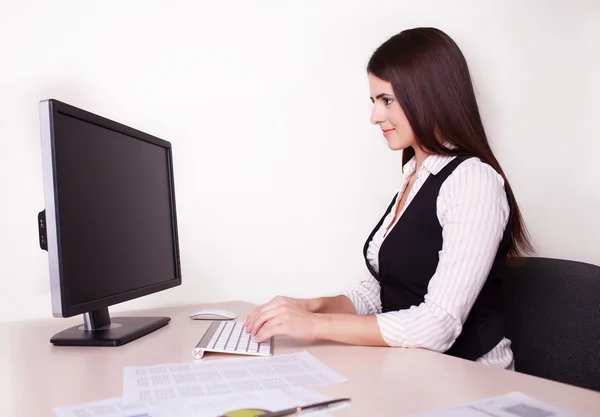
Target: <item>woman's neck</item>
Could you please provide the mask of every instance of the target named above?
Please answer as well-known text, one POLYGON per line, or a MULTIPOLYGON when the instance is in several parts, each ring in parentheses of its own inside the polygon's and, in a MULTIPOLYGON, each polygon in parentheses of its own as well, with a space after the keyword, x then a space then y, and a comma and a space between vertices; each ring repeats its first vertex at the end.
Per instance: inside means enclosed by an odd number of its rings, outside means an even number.
POLYGON ((427 157, 431 155, 431 154, 417 147, 413 147, 415 153, 416 165, 415 172, 419 172, 420 168, 421 168, 424 161, 427 157))

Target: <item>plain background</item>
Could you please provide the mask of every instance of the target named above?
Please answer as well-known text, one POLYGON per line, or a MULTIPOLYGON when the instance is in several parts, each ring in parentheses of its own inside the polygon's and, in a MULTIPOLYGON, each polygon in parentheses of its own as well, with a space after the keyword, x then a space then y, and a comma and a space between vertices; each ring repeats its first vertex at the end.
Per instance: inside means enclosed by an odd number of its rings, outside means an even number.
POLYGON ((236 0, 232 1, 0 1, 0 139, 2 143, 0 170, 0 321, 51 316, 47 254, 38 247, 36 215, 44 208, 38 102, 53 97, 170 141, 173 145, 183 277, 183 286, 116 306, 110 311, 236 299, 263 303, 276 295, 307 296, 333 295, 359 281, 365 273, 361 248, 401 181, 401 153, 389 151, 378 128, 369 124, 370 104, 365 64, 375 48, 393 34, 415 26, 436 26, 453 37, 467 57, 490 142, 513 187, 539 255, 600 263, 600 167, 596 164, 600 147, 597 119, 600 108, 600 5, 592 0, 435 1, 363 0, 327 1, 236 0))

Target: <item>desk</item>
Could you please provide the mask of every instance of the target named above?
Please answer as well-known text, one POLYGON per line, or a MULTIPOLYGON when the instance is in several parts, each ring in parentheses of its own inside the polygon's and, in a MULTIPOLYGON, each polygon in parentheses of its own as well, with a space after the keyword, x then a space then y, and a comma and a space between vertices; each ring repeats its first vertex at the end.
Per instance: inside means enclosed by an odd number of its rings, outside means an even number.
MULTIPOLYGON (((494 368, 441 354, 415 349, 349 346, 328 342, 308 343, 285 337, 275 337, 275 354, 306 350, 335 371, 350 379, 345 383, 329 386, 310 388, 333 397, 352 397, 352 405, 331 413, 337 416, 403 416, 504 394, 511 391, 519 391, 546 402, 589 417, 600 417, 600 393, 518 373, 494 368)), ((123 367, 192 361, 191 352, 210 322, 190 320, 189 314, 209 305, 197 305, 113 314, 117 316, 168 316, 173 318, 168 325, 142 338, 120 347, 55 347, 48 341, 53 334, 82 320, 81 316, 67 319, 49 319, 36 321, 4 323, 0 324, 0 356, 2 360, 0 375, 0 416, 22 417, 50 417, 54 406, 68 405, 123 396, 123 367)), ((245 317, 253 306, 239 301, 210 306, 230 309, 245 317)), ((213 360, 234 355, 206 354, 204 360, 213 360)))

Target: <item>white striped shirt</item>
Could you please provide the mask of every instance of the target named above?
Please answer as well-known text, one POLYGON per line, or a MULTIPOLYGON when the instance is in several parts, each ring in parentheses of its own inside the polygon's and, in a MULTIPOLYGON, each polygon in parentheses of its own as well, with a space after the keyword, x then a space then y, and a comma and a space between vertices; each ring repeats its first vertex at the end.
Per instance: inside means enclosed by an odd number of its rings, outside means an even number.
MULTIPOLYGON (((379 283, 368 271, 364 280, 344 293, 352 301, 359 315, 375 315, 384 341, 390 346, 423 348, 440 352, 448 350, 460 334, 464 323, 489 274, 509 218, 509 207, 502 177, 490 166, 475 158, 470 158, 459 165, 441 186, 437 200, 437 217, 442 228, 443 244, 436 270, 430 281, 423 303, 404 310, 382 313, 379 283)), ((398 204, 416 168, 416 161, 414 157, 404 167, 403 181, 394 205, 368 246, 367 259, 375 271, 379 271, 378 258, 379 249, 385 238, 385 230, 393 219, 398 204)), ((398 218, 400 218, 430 174, 436 174, 455 157, 438 155, 430 155, 425 159, 398 218)), ((476 361, 490 365, 514 370, 513 356, 509 340, 504 338, 499 344, 476 361)))

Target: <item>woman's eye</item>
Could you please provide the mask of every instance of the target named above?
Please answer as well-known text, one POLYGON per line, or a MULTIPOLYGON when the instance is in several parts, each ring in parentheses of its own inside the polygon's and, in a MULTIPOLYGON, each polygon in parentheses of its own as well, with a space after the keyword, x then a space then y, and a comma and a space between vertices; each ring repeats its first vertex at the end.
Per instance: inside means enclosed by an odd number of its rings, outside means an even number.
POLYGON ((390 105, 394 100, 390 98, 385 98, 383 99, 385 104, 388 105, 390 105))

